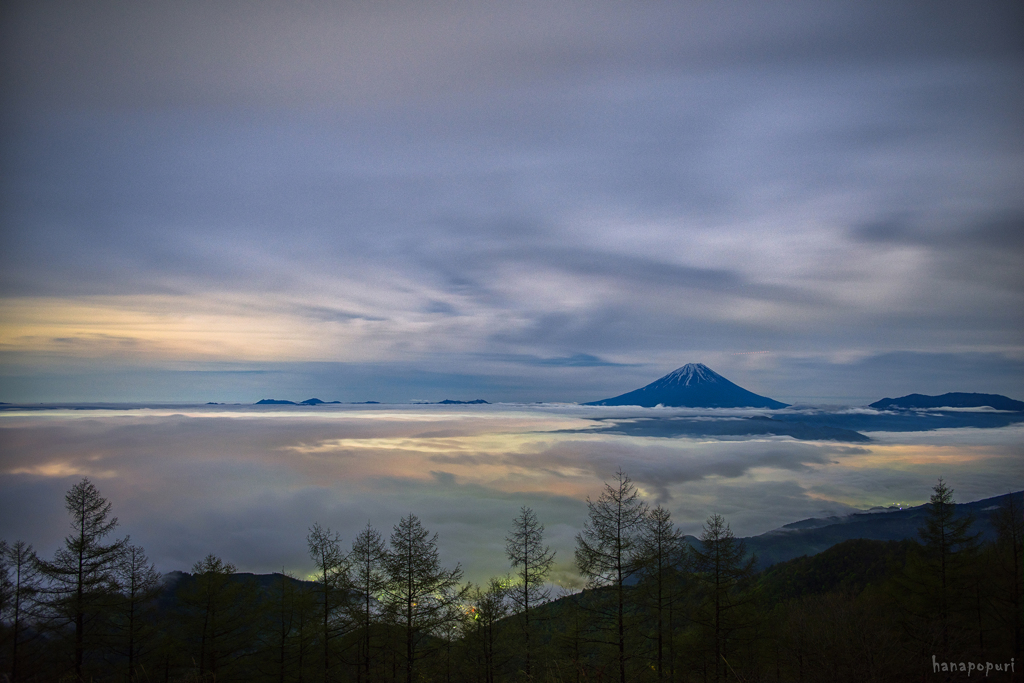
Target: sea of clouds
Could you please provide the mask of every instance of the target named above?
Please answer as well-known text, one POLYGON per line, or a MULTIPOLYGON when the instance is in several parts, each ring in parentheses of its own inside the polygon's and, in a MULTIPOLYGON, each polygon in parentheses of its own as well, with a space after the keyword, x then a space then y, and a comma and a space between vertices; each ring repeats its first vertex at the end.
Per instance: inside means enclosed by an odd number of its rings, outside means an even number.
MULTIPOLYGON (((89 477, 112 503, 122 533, 143 546, 160 571, 185 570, 208 553, 215 553, 246 571, 307 573, 311 568, 304 539, 314 521, 339 531, 346 546, 368 522, 388 535, 401 516, 414 512, 438 538, 444 563, 462 563, 468 579, 478 582, 508 571, 503 539, 520 506, 532 507, 546 528, 546 539, 557 552, 555 582, 573 586, 578 580, 572 565, 574 537, 587 517, 587 498, 596 499, 619 467, 632 478, 650 504, 665 505, 684 532, 697 535, 708 514, 723 513, 738 536, 755 535, 799 519, 894 503, 916 505, 926 501, 937 478, 943 476, 963 502, 1024 489, 1024 427, 941 429, 924 432, 870 433, 871 442, 851 444, 770 436, 725 438, 632 436, 599 431, 610 409, 572 405, 509 404, 485 406, 392 405, 368 406, 199 406, 29 410, 12 408, 0 414, 0 539, 30 541, 43 556, 51 555, 70 529, 63 505, 63 493, 81 477, 89 477)), ((704 411, 707 419, 736 419, 731 411, 704 411)))

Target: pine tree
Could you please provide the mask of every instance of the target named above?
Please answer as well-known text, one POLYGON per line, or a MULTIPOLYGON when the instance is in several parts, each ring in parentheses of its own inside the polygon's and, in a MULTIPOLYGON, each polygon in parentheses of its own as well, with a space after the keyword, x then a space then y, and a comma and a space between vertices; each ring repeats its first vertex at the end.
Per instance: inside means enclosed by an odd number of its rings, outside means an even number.
POLYGON ((4 593, 3 608, 0 613, 8 615, 11 628, 10 676, 9 680, 13 682, 19 680, 20 647, 22 643, 27 620, 33 613, 32 609, 40 590, 40 576, 38 568, 38 559, 31 545, 19 540, 9 545, 5 542, 0 542, 0 563, 3 567, 2 577, 4 593))
POLYGON ((11 588, 10 569, 8 563, 8 556, 9 546, 6 540, 0 539, 0 624, 2 624, 2 620, 8 609, 8 606, 11 599, 11 588))
POLYGON ((387 585, 386 561, 388 556, 387 546, 381 534, 368 523, 365 529, 361 531, 354 541, 349 556, 351 571, 351 588, 359 595, 359 603, 353 606, 354 621, 362 632, 360 666, 360 674, 369 679, 372 658, 371 643, 372 628, 377 618, 377 601, 387 585))
POLYGON ((508 595, 514 606, 515 611, 522 616, 522 624, 525 643, 525 672, 528 679, 532 677, 532 657, 530 607, 549 600, 550 590, 545 587, 545 579, 554 561, 555 553, 543 543, 544 526, 540 524, 531 508, 523 506, 514 521, 512 529, 506 537, 506 551, 517 580, 508 588, 508 595))
POLYGON ((921 643, 923 652, 938 650, 940 657, 949 656, 951 646, 960 642, 963 632, 959 627, 961 614, 968 609, 968 575, 977 552, 977 537, 969 532, 974 520, 971 515, 957 515, 953 492, 940 477, 929 500, 925 522, 917 531, 923 544, 918 551, 909 553, 904 571, 896 580, 897 592, 895 597, 905 616, 909 629, 921 643))
POLYGON ((996 619, 1006 634, 1012 637, 1011 653, 1015 661, 1023 664, 1015 674, 1015 680, 1024 680, 1024 508, 1021 495, 1015 494, 1007 497, 999 508, 990 515, 991 522, 997 533, 997 538, 992 550, 993 561, 990 568, 995 584, 993 592, 996 619))
POLYGON ((461 599, 465 593, 457 589, 463 573, 458 564, 452 571, 439 566, 437 535, 430 536, 416 516, 411 514, 402 519, 394 528, 390 541, 390 549, 386 563, 388 579, 384 600, 397 616, 400 625, 404 627, 406 642, 406 683, 413 683, 418 643, 424 635, 440 627, 451 616, 446 607, 449 602, 461 599))
POLYGON ((682 534, 673 524, 668 510, 659 505, 650 511, 640 539, 640 546, 645 566, 645 576, 639 587, 642 595, 646 596, 648 604, 653 605, 656 618, 655 636, 657 651, 657 674, 659 682, 664 679, 664 651, 666 643, 672 640, 671 608, 678 599, 680 571, 684 562, 682 534))
POLYGON ((108 615, 115 602, 116 590, 115 566, 126 543, 124 539, 108 544, 101 542, 117 527, 118 519, 110 517, 111 505, 86 477, 73 486, 65 496, 65 506, 71 516, 72 533, 65 538, 63 547, 58 550, 52 562, 39 562, 39 568, 48 581, 48 605, 58 622, 71 623, 74 630, 74 673, 76 680, 84 680, 84 661, 92 626, 97 623, 100 617, 108 615))
POLYGON ((259 625, 257 618, 258 596, 254 585, 235 576, 236 567, 212 554, 192 566, 192 575, 180 582, 177 594, 179 609, 183 612, 178 622, 184 631, 184 636, 197 656, 199 678, 208 676, 214 680, 229 678, 232 669, 239 669, 238 663, 249 651, 259 625))
POLYGON ((304 656, 307 645, 309 625, 315 622, 317 607, 314 594, 307 585, 288 573, 276 573, 267 591, 265 615, 266 625, 261 634, 264 646, 261 668, 266 680, 283 683, 287 680, 303 680, 304 656))
POLYGON ((491 577, 486 588, 475 586, 468 586, 468 599, 471 606, 469 618, 465 624, 464 641, 468 644, 470 656, 479 655, 475 662, 477 670, 483 671, 483 683, 494 683, 497 670, 497 648, 499 641, 499 622, 509 614, 508 593, 508 585, 511 581, 491 577))
POLYGON ((340 537, 337 533, 322 527, 317 522, 309 531, 307 538, 309 553, 316 567, 316 589, 320 597, 321 617, 321 630, 320 635, 323 652, 323 671, 325 683, 330 680, 331 663, 330 659, 331 641, 338 634, 337 613, 345 598, 345 590, 349 583, 347 558, 341 550, 340 537))
POLYGON ((712 513, 702 528, 700 547, 691 549, 691 558, 695 575, 701 590, 701 602, 696 618, 699 624, 705 628, 712 642, 714 662, 714 680, 718 681, 724 676, 729 665, 726 657, 735 631, 744 625, 736 613, 751 600, 745 590, 747 581, 752 577, 755 558, 745 559, 746 552, 744 544, 737 540, 723 517, 712 513))
POLYGON ((616 594, 614 643, 617 648, 618 671, 620 683, 625 683, 627 663, 625 597, 627 582, 643 568, 640 539, 647 515, 647 505, 640 500, 639 493, 627 475, 620 469, 617 473, 617 482, 614 487, 606 483, 604 492, 596 502, 588 499, 589 518, 582 532, 576 535, 577 547, 575 553, 576 564, 582 576, 587 577, 590 587, 611 586, 616 594))
POLYGON ((130 544, 130 539, 126 537, 122 553, 114 569, 114 574, 120 588, 121 599, 118 611, 124 640, 124 652, 127 662, 129 683, 137 680, 137 671, 140 653, 144 645, 144 639, 152 634, 152 610, 153 604, 162 587, 161 577, 140 546, 130 544))

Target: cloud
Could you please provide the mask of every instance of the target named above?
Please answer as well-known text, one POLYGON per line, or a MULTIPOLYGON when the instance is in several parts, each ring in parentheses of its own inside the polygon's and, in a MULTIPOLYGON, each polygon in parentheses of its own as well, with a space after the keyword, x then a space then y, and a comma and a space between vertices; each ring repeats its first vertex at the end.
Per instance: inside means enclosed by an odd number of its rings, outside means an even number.
POLYGON ((85 475, 113 502, 123 532, 143 546, 161 570, 184 569, 211 551, 249 571, 308 571, 304 536, 315 521, 339 531, 347 544, 368 521, 387 535, 402 516, 414 512, 440 539, 443 561, 450 566, 460 561, 474 582, 506 572, 503 537, 520 506, 531 506, 546 526, 549 542, 557 551, 563 579, 570 580, 574 536, 586 519, 586 498, 596 499, 619 467, 627 472, 650 503, 662 502, 685 531, 696 534, 710 512, 725 513, 737 535, 754 535, 799 519, 895 502, 915 504, 925 501, 936 478, 943 475, 957 491, 958 500, 973 500, 1024 488, 1020 428, 884 434, 869 449, 771 438, 743 441, 585 436, 559 431, 581 423, 579 415, 596 410, 573 407, 346 406, 326 409, 207 406, 156 409, 5 412, 0 417, 0 538, 27 540, 46 557, 60 544, 68 524, 62 504, 64 491, 85 475))
MULTIPOLYGON (((1020 355, 1019 222, 1024 57, 1014 30, 1022 10, 1013 3, 915 5, 791 4, 781 8, 595 3, 390 5, 183 3, 162 7, 116 2, 78 4, 54 1, 12 4, 4 28, 0 280, 0 350, 27 359, 17 385, 28 394, 53 384, 39 368, 80 361, 104 387, 131 384, 112 358, 149 368, 161 395, 184 399, 188 384, 155 371, 175 362, 364 363, 339 375, 366 374, 371 364, 402 366, 388 384, 362 391, 400 396, 412 387, 505 387, 503 398, 547 400, 522 388, 552 372, 562 400, 588 400, 632 389, 648 370, 757 349, 808 361, 832 374, 830 358, 905 353, 1020 355)), ((304 394, 320 386, 303 365, 286 369, 304 394)), ((1001 386, 1007 374, 993 363, 983 382, 1001 386)))
POLYGON ((546 367, 628 367, 630 364, 615 363, 590 354, 579 353, 568 356, 545 358, 522 354, 496 354, 484 356, 488 360, 507 363, 546 367))

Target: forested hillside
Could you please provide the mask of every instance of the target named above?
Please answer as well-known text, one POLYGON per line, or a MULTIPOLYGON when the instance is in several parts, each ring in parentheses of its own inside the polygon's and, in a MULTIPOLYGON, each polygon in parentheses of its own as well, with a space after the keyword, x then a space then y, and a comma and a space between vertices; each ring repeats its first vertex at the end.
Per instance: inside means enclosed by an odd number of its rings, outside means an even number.
POLYGON ((197 561, 189 571, 159 575, 141 548, 117 536, 112 504, 85 478, 66 495, 71 532, 53 558, 41 558, 22 540, 0 543, 0 675, 11 681, 306 681, 492 683, 533 680, 558 682, 819 681, 970 680, 987 674, 989 680, 1022 680, 1024 509, 1020 495, 1010 496, 988 513, 995 539, 983 542, 976 536, 977 519, 957 513, 952 491, 939 479, 916 538, 899 541, 846 540, 814 556, 797 558, 755 573, 755 562, 719 514, 708 516, 698 543, 686 543, 664 507, 649 507, 625 473, 620 472, 589 505, 589 519, 577 536, 576 565, 587 586, 578 592, 555 588, 545 581, 554 560, 540 519, 526 506, 511 522, 505 540, 510 572, 479 586, 463 582, 461 567, 443 568, 438 559, 439 539, 410 514, 387 535, 368 525, 348 546, 330 529, 314 522, 307 537, 311 571, 307 577, 244 574, 214 554, 197 561), (960 671, 960 663, 990 668, 960 671))

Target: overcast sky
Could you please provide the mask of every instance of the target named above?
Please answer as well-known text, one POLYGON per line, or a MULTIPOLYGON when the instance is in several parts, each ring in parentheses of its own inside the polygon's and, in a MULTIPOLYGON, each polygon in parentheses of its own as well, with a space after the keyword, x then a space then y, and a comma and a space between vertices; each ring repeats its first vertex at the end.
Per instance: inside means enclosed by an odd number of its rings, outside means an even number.
POLYGON ((1024 398, 1024 13, 1021 2, 346 2, 33 2, 4 2, 0 24, 0 401, 253 401, 263 398, 366 400, 460 399, 589 401, 629 391, 687 362, 703 362, 752 391, 785 401, 862 402, 914 392, 983 391, 1024 398))

